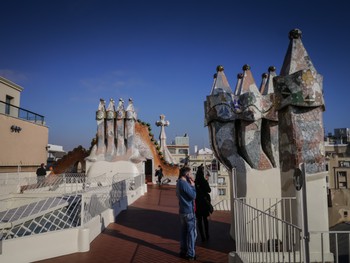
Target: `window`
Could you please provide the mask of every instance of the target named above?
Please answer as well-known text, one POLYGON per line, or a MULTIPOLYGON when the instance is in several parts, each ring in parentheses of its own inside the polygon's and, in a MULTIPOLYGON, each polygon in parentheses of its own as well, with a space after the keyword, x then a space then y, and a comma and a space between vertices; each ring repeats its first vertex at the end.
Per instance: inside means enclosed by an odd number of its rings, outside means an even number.
POLYGON ((350 167, 350 161, 340 161, 339 163, 339 167, 350 167))
POLYGON ((218 188, 218 192, 219 196, 225 196, 226 194, 226 189, 222 189, 218 188))
POLYGON ((339 184, 339 188, 347 188, 347 183, 345 182, 340 182, 339 184))
POLYGON ((168 147, 169 152, 172 154, 176 154, 176 149, 174 148, 170 148, 168 147))
POLYGON ((214 159, 211 164, 211 167, 212 171, 218 171, 217 161, 214 159))
POLYGON ((218 177, 218 184, 221 185, 225 185, 225 178, 223 177, 218 177))
POLYGON ((346 172, 344 171, 338 171, 339 178, 340 177, 346 177, 346 172))
POLYGON ((346 171, 339 171, 337 172, 338 182, 338 188, 347 188, 347 175, 346 171))
POLYGON ((12 104, 13 97, 12 97, 8 95, 6 95, 6 103, 5 110, 5 114, 10 114, 10 108, 11 110, 10 106, 11 108, 10 104, 12 104))
POLYGON ((188 154, 188 149, 180 149, 178 150, 179 154, 188 154))

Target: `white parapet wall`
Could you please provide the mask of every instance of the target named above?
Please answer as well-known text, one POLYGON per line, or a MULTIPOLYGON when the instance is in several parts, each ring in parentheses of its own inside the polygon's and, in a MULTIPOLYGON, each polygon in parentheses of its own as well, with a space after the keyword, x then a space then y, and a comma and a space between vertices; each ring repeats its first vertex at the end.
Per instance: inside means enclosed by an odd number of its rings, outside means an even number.
POLYGON ((26 263, 45 259, 78 252, 81 247, 78 240, 82 243, 86 243, 86 241, 79 237, 80 230, 84 232, 89 230, 77 228, 70 229, 51 232, 47 232, 41 234, 7 240, 1 242, 2 252, 0 256, 0 262, 13 263, 26 263))
POLYGON ((0 241, 0 262, 13 263, 32 262, 79 252, 87 252, 90 248, 90 244, 109 224, 114 223, 119 213, 124 210, 147 191, 147 184, 143 184, 134 190, 127 192, 127 195, 113 204, 112 208, 106 209, 92 218, 81 227, 74 228, 42 233, 18 238, 8 239, 0 241))

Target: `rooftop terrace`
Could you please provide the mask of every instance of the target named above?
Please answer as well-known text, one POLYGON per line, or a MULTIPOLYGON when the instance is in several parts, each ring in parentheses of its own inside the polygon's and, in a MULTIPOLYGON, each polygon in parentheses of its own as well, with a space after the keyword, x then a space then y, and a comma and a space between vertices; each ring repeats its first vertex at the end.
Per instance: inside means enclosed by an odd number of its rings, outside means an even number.
MULTIPOLYGON (((109 225, 91 244, 88 252, 77 253, 41 261, 37 262, 49 263, 72 262, 82 262, 86 263, 93 262, 159 262, 187 262, 186 260, 179 258, 180 224, 178 214, 178 205, 175 193, 175 187, 167 185, 160 188, 154 185, 148 185, 148 192, 119 214, 116 219, 116 222, 109 225)), ((214 211, 209 222, 210 240, 204 243, 197 239, 196 252, 198 256, 197 262, 228 262, 228 253, 234 250, 234 242, 229 235, 230 225, 230 212, 226 211, 214 211)))

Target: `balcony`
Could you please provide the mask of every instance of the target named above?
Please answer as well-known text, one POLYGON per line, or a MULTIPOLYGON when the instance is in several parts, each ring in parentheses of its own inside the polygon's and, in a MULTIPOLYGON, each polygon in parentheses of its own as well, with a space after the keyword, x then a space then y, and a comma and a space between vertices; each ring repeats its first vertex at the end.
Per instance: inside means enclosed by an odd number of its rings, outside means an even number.
POLYGON ((28 121, 33 122, 37 124, 43 125, 45 124, 44 117, 44 116, 38 114, 28 110, 12 105, 2 101, 0 101, 0 114, 2 114, 28 121))

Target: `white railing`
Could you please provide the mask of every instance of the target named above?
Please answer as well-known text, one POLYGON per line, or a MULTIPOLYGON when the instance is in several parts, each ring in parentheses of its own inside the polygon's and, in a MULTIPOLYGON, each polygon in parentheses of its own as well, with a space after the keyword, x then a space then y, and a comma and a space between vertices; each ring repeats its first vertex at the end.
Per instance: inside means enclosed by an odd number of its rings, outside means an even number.
POLYGON ((308 239, 313 245, 311 249, 314 253, 311 253, 312 257, 310 262, 333 262, 337 263, 350 262, 350 231, 310 231, 306 234, 302 233, 302 229, 293 222, 292 207, 295 206, 296 198, 284 198, 280 199, 276 198, 250 198, 238 198, 234 200, 234 221, 236 245, 236 252, 244 262, 305 262, 304 243, 308 239))
POLYGON ((0 185, 4 191, 9 194, 22 193, 26 193, 31 194, 35 193, 52 192, 65 194, 68 193, 78 193, 83 192, 87 190, 92 187, 110 186, 113 182, 122 180, 134 176, 131 174, 117 174, 112 177, 107 177, 106 173, 98 176, 90 178, 86 177, 84 173, 64 173, 62 174, 58 174, 48 175, 40 181, 35 177, 14 176, 10 178, 0 178, 0 185))
POLYGON ((272 199, 234 199, 234 200, 234 213, 236 248, 236 252, 244 262, 302 262, 303 258, 302 251, 302 230, 297 226, 281 218, 291 218, 291 208, 294 198, 272 199))
POLYGON ((273 197, 275 198, 269 197, 271 198, 236 198, 242 201, 243 203, 253 207, 266 213, 272 216, 276 217, 292 224, 297 225, 296 221, 296 217, 292 214, 293 209, 296 205, 296 197, 285 197, 281 198, 273 197))
POLYGON ((230 200, 224 199, 220 199, 222 200, 213 200, 212 203, 214 210, 215 212, 215 210, 220 211, 231 211, 231 205, 230 200))
POLYGON ((321 258, 319 262, 325 263, 330 261, 326 259, 325 255, 327 252, 328 248, 327 239, 330 243, 330 251, 333 255, 334 260, 331 262, 339 263, 350 262, 350 231, 322 231, 324 232, 316 231, 310 231, 310 240, 315 240, 320 241, 316 243, 320 246, 316 249, 321 252, 321 258))
POLYGON ((92 178, 87 178, 78 174, 65 174, 49 178, 43 182, 22 186, 22 194, 13 195, 0 199, 0 240, 2 240, 69 228, 82 226, 97 215, 108 209, 112 208, 116 203, 126 199, 144 186, 144 174, 135 175, 129 174, 117 174, 111 178, 108 178, 104 175, 92 178))
MULTIPOLYGON (((62 194, 71 193, 78 193, 84 191, 87 186, 88 186, 91 179, 87 179, 84 173, 65 173, 63 174, 59 174, 49 175, 45 177, 45 178, 41 180, 37 180, 37 178, 29 178, 26 180, 27 184, 23 184, 23 178, 19 188, 21 193, 41 193, 47 191, 51 191, 57 193, 64 193, 62 194)), ((106 182, 106 178, 101 178, 105 183, 110 184, 109 182, 106 182)), ((98 179, 93 179, 91 180, 95 181, 98 179)), ((102 175, 98 177, 104 177, 102 175)))
POLYGON ((7 239, 16 238, 24 236, 57 230, 78 226, 80 225, 79 217, 77 216, 80 208, 81 196, 76 195, 74 196, 67 196, 42 198, 42 200, 33 202, 23 206, 17 207, 0 212, 0 233, 1 239, 7 239))

